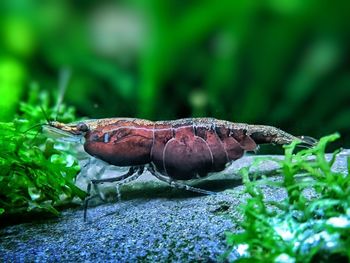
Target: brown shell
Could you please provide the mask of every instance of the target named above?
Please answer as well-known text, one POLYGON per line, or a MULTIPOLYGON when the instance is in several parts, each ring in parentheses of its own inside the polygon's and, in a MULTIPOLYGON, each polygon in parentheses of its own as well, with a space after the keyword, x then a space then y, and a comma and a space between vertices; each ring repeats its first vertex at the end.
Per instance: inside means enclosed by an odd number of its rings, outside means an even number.
POLYGON ((249 136, 243 126, 233 126, 233 123, 207 118, 200 119, 183 119, 172 121, 164 121, 154 122, 136 119, 119 119, 104 121, 85 134, 86 141, 84 145, 86 152, 116 166, 125 166, 142 165, 153 162, 158 172, 177 180, 187 180, 206 176, 210 172, 215 172, 222 171, 228 163, 241 157, 246 150, 250 151, 255 149, 257 146, 253 139, 249 136))

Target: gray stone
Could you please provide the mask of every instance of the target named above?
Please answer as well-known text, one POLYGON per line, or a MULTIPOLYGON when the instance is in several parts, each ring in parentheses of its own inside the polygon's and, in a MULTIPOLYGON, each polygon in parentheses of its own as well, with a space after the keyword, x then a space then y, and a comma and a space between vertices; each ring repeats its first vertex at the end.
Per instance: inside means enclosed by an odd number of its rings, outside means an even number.
MULTIPOLYGON (((138 261, 161 262, 186 262, 201 261, 206 262, 219 261, 228 248, 225 241, 225 231, 239 231, 238 227, 232 220, 232 216, 240 217, 237 207, 247 198, 239 179, 239 169, 250 166, 257 157, 247 156, 235 162, 223 173, 211 177, 194 186, 218 192, 214 195, 204 196, 171 187, 155 179, 147 173, 138 181, 122 187, 122 198, 121 202, 107 203, 88 209, 88 222, 83 222, 83 209, 68 209, 62 212, 59 218, 41 220, 0 228, 0 262, 112 262, 134 262, 138 261)), ((281 189, 270 187, 263 187, 263 191, 269 200, 279 201, 285 197, 286 193, 281 189)), ((274 161, 265 161, 251 169, 258 171, 263 174, 274 174, 278 166, 274 161)), ((346 161, 349 151, 343 151, 338 157, 334 167, 338 171, 345 172, 347 165, 346 161)), ((82 188, 86 187, 87 175, 82 174, 79 183, 82 188)), ((104 195, 116 195, 110 188, 104 187, 104 195)), ((238 256, 236 252, 231 252, 231 260, 238 256)), ((279 180, 278 175, 270 180, 279 180)), ((93 169, 98 170, 96 165, 93 169)))

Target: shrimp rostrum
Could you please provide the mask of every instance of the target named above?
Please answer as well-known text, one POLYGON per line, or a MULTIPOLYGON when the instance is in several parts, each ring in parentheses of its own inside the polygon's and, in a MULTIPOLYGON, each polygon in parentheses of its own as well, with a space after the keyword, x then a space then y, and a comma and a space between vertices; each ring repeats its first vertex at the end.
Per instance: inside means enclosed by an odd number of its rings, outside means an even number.
MULTIPOLYGON (((92 180, 88 187, 88 194, 90 194, 91 186, 106 182, 117 182, 121 184, 136 179, 146 170, 159 179, 168 183, 173 186, 200 193, 207 194, 211 192, 187 185, 186 181, 205 177, 210 173, 223 171, 229 163, 242 157, 245 151, 255 151, 259 144, 271 143, 276 144, 288 144, 295 140, 307 147, 313 146, 317 141, 310 137, 296 137, 272 126, 256 125, 229 122, 212 118, 192 118, 167 121, 150 121, 142 119, 120 118, 111 118, 109 119, 88 120, 80 122, 67 124, 56 122, 49 123, 52 129, 74 136, 81 136, 85 137, 84 148, 87 153, 114 166, 129 166, 130 168, 127 173, 117 177, 97 180, 92 180)), ((91 197, 87 197, 85 204, 86 208, 91 197)))

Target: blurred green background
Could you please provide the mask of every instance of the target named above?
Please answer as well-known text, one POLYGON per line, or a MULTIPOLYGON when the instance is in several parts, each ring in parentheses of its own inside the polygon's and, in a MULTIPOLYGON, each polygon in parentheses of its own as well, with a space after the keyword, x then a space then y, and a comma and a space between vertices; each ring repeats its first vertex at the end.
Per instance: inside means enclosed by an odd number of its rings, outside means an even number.
POLYGON ((10 121, 18 109, 19 102, 27 98, 30 85, 35 82, 44 90, 50 90, 55 94, 59 93, 59 72, 69 68, 71 76, 64 99, 66 104, 75 106, 79 115, 91 118, 114 117, 139 117, 157 120, 196 116, 209 116, 233 121, 272 125, 297 135, 303 134, 317 137, 338 131, 343 135, 340 144, 349 148, 350 108, 350 26, 350 1, 285 0, 207 1, 203 0, 181 1, 176 0, 102 1, 65 0, 51 1, 1 0, 0 8, 0 121, 10 121))

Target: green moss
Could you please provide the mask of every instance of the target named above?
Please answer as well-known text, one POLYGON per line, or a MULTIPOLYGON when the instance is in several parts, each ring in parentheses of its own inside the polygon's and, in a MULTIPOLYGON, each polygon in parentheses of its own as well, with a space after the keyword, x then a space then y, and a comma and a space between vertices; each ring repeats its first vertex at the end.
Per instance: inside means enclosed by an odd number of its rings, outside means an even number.
MULTIPOLYGON (((251 197, 241 207, 244 218, 239 224, 244 230, 240 233, 227 233, 227 242, 231 249, 244 248, 240 261, 245 262, 277 262, 281 261, 296 262, 327 261, 335 258, 349 260, 350 256, 349 246, 350 242, 350 177, 346 174, 337 172, 331 169, 338 151, 334 151, 331 160, 326 159, 325 152, 327 144, 339 138, 338 133, 322 138, 316 147, 294 153, 297 141, 285 147, 285 158, 279 162, 283 173, 283 181, 278 183, 265 180, 259 181, 249 179, 248 170, 243 170, 245 190, 251 197), (267 202, 260 186, 267 185, 283 188, 287 193, 286 198, 280 202, 267 202), (306 195, 306 191, 311 191, 318 197, 311 199, 306 195), (299 175, 307 173, 307 176, 300 177, 299 175)), ((348 157, 348 167, 350 162, 348 157)))
MULTIPOLYGON (((33 89, 28 103, 21 103, 21 114, 15 118, 13 122, 0 122, 0 214, 9 214, 32 210, 47 211, 57 215, 58 211, 53 207, 76 196, 84 199, 85 193, 74 185, 75 177, 80 169, 76 159, 66 151, 62 150, 64 145, 60 145, 60 152, 56 149, 58 144, 47 138, 35 129, 25 132, 29 127, 45 122, 45 118, 43 113, 41 107, 45 109, 46 113, 50 118, 57 114, 54 107, 49 107, 49 96, 45 93, 39 93, 37 89, 33 89)), ((74 110, 63 105, 58 115, 63 117, 62 121, 72 121, 74 118, 74 110)))

